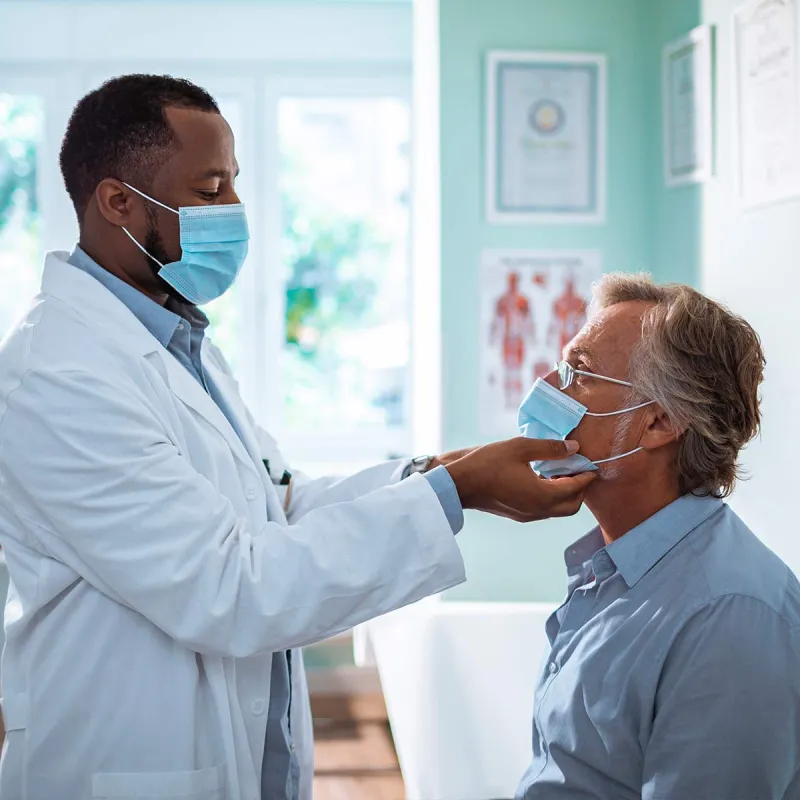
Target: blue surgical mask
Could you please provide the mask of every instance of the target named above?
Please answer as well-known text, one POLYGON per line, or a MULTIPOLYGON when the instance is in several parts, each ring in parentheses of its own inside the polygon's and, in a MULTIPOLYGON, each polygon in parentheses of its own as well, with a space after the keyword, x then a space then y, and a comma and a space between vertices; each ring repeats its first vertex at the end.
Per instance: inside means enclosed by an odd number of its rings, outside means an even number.
MULTIPOLYGON (((593 413, 580 403, 542 379, 538 379, 520 406, 518 417, 520 434, 528 438, 565 440, 570 433, 578 426, 584 416, 606 417, 619 415, 650 405, 652 401, 617 411, 604 413, 593 413)), ((620 459, 644 449, 640 447, 625 453, 593 462, 578 453, 564 459, 535 461, 532 465, 534 470, 543 477, 549 478, 597 470, 599 465, 620 459)))
POLYGON ((128 188, 157 205, 179 215, 180 239, 182 253, 180 261, 163 264, 155 258, 123 227, 124 231, 141 250, 160 266, 158 275, 192 304, 201 305, 216 299, 226 292, 235 281, 242 267, 248 251, 249 233, 244 205, 238 204, 181 207, 176 210, 150 197, 134 187, 124 183, 128 188))

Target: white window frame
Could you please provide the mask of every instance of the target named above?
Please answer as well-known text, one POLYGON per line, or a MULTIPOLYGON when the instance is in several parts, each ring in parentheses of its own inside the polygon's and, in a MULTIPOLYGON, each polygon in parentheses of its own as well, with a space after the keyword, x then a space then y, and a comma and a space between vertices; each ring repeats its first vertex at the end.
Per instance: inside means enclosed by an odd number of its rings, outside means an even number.
POLYGON ((77 231, 72 205, 61 182, 58 161, 60 146, 68 116, 65 112, 64 98, 74 93, 74 82, 63 76, 48 74, 47 70, 22 69, 15 66, 3 68, 0 64, 0 92, 12 95, 34 95, 42 98, 44 109, 44 125, 41 139, 37 148, 37 181, 36 185, 39 214, 42 221, 42 252, 68 246, 74 241, 77 231), (58 176, 56 180, 52 180, 52 175, 58 176))
MULTIPOLYGON (((377 462, 395 454, 408 454, 412 449, 411 404, 413 349, 411 350, 404 393, 406 424, 398 430, 374 428, 343 433, 287 430, 281 432, 281 441, 296 460, 303 464, 318 462, 356 464, 377 462)), ((330 77, 297 76, 276 78, 267 84, 265 98, 265 108, 271 128, 267 134, 269 141, 278 141, 278 105, 283 98, 395 98, 407 103, 410 110, 411 96, 411 75, 374 74, 330 77)), ((268 159, 263 185, 266 202, 264 221, 269 228, 265 240, 267 248, 264 275, 269 320, 272 327, 265 332, 265 364, 278 364, 285 334, 285 291, 281 281, 281 210, 277 159, 268 159)), ((262 388, 265 411, 269 420, 281 420, 284 386, 278 373, 276 383, 268 390, 266 385, 262 388)), ((409 329, 412 325, 411 306, 411 266, 409 262, 409 329)), ((272 383, 274 377, 263 375, 264 383, 272 383)), ((410 262, 411 243, 409 237, 408 257, 410 262)))
MULTIPOLYGON (((280 209, 277 149, 277 104, 281 97, 396 97, 411 102, 411 8, 394 4, 354 3, 314 6, 314 14, 294 3, 203 5, 203 14, 187 14, 185 3, 167 2, 154 6, 133 3, 59 2, 32 0, 22 3, 0 0, 0 91, 37 93, 45 98, 46 116, 39 175, 44 250, 70 248, 77 237, 77 224, 58 171, 58 150, 71 109, 81 96, 111 75, 140 71, 185 75, 217 96, 240 97, 244 116, 237 154, 246 167, 237 185, 251 218, 264 227, 263 235, 256 233, 238 291, 244 362, 251 365, 239 374, 242 391, 256 417, 275 435, 291 461, 313 471, 350 470, 395 453, 407 453, 418 444, 420 389, 414 355, 425 353, 419 345, 418 313, 412 321, 411 373, 405 407, 407 424, 401 432, 384 436, 319 436, 318 432, 289 432, 281 429, 282 394, 271 373, 282 349, 285 294, 280 275, 280 209), (208 53, 198 46, 215 30, 237 30, 228 47, 212 37, 208 53), (18 37, 18 30, 38 30, 35 37, 18 37), (157 25, 147 10, 158 14, 157 25)), ((416 307, 416 282, 410 266, 410 298, 416 307)), ((429 332, 438 337, 438 316, 431 318, 429 332)), ((426 436, 427 450, 439 443, 426 436)), ((427 405, 428 413, 438 416, 438 409, 427 405)))

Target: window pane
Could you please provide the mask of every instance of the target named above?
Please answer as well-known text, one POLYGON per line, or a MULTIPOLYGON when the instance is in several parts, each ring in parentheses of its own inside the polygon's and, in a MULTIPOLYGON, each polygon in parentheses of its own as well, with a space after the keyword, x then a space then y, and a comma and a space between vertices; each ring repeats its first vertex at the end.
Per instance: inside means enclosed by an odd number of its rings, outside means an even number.
POLYGON ((40 218, 37 195, 37 146, 41 139, 44 112, 42 100, 34 96, 0 94, 0 339, 25 310, 30 300, 38 292, 41 269, 40 234, 40 218))
POLYGON ((334 433, 403 427, 407 419, 409 356, 409 112, 406 102, 391 98, 286 98, 279 105, 281 172, 280 184, 283 216, 282 252, 286 291, 285 342, 282 363, 285 423, 289 429, 334 433))
MULTIPOLYGON (((208 315, 210 323, 209 333, 215 345, 220 348, 234 373, 238 375, 241 367, 242 347, 240 323, 240 315, 238 311, 239 296, 236 283, 235 285, 218 299, 203 306, 202 310, 208 315)), ((240 101, 234 97, 221 96, 217 98, 221 113, 231 127, 235 142, 239 144, 242 127, 242 115, 240 101)))

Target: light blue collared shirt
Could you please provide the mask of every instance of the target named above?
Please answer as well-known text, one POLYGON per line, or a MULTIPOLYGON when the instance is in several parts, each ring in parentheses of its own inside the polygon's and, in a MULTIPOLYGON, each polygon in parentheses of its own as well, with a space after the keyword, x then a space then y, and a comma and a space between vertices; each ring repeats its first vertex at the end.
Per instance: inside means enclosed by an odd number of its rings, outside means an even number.
POLYGON ((800 800, 800 583, 785 564, 763 544, 722 500, 685 495, 607 547, 597 528, 567 549, 568 599, 547 621, 546 630, 550 645, 535 691, 533 731, 533 760, 518 789, 519 800, 800 800))

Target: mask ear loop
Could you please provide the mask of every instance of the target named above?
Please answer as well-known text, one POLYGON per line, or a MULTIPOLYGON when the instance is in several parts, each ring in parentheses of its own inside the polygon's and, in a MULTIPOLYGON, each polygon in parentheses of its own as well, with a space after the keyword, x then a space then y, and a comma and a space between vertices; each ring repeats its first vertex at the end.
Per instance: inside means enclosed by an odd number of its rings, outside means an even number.
POLYGON ((165 265, 153 256, 140 244, 124 226, 122 226, 122 229, 135 245, 146 255, 150 258, 156 263, 163 269, 165 265))
MULTIPOLYGON (((147 195, 136 188, 121 180, 122 184, 142 197, 151 202, 175 214, 180 216, 179 212, 147 195)), ((149 253, 123 225, 122 229, 135 245, 146 255, 156 263, 163 269, 165 265, 149 253)))
POLYGON ((628 452, 615 456, 604 459, 592 461, 595 465, 602 464, 614 461, 620 459, 638 452, 644 449, 642 446, 628 452))
MULTIPOLYGON (((656 401, 648 401, 635 406, 618 411, 602 413, 598 413, 586 412, 585 416, 602 417, 606 417, 618 415, 643 408, 654 403, 656 401)), ((604 459, 594 461, 594 465, 608 463, 636 453, 644 449, 643 447, 639 447, 622 454, 604 459)))
POLYGON ((180 215, 180 212, 160 202, 149 196, 127 183, 123 181, 120 182, 125 186, 149 201, 159 206, 176 214, 176 215, 180 215))
POLYGON ((585 412, 585 416, 600 417, 606 417, 613 416, 632 411, 645 407, 654 403, 656 401, 648 401, 629 408, 616 411, 601 413, 595 413, 587 411, 585 412))

